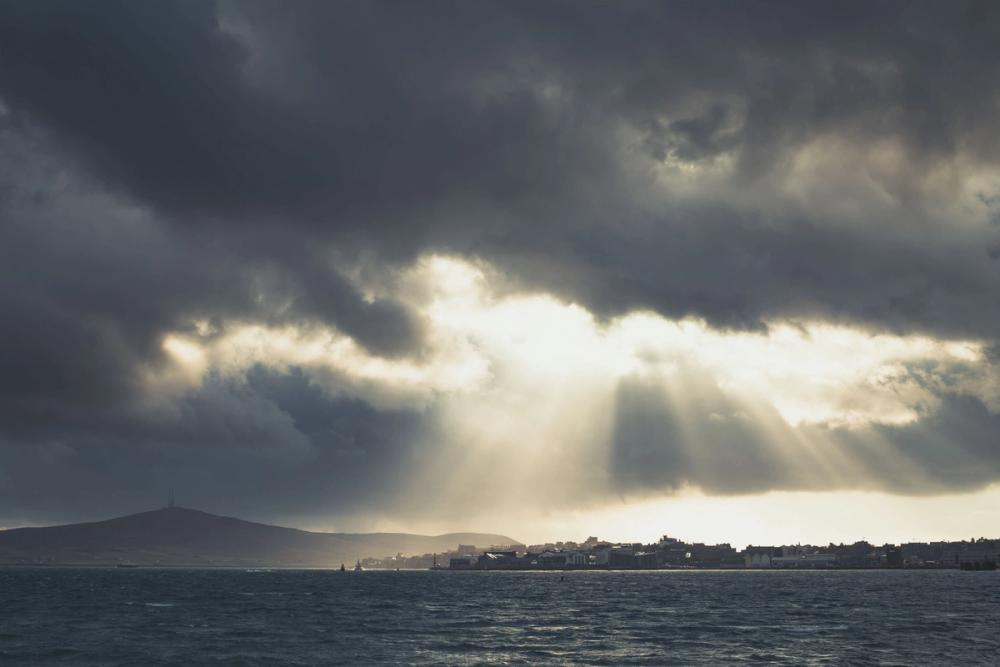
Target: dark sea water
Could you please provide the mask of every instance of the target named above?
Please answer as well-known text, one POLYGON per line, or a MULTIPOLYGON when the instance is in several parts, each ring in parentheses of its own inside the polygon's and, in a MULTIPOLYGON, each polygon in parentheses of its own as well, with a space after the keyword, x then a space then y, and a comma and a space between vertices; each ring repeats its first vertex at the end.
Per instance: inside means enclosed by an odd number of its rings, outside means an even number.
POLYGON ((398 663, 693 664, 854 664, 919 665, 1000 664, 1000 572, 936 571, 728 572, 691 571, 542 573, 269 571, 152 569, 23 569, 0 569, 0 665, 383 664, 398 663))

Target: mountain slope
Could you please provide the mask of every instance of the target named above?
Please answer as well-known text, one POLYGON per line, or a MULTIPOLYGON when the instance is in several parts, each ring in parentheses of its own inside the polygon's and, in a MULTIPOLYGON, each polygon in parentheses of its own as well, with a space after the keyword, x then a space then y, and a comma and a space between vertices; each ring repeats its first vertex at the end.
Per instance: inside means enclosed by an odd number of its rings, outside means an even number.
POLYGON ((480 533, 459 533, 431 536, 396 533, 350 534, 313 532, 246 521, 185 508, 172 507, 96 522, 36 528, 22 528, 0 531, 0 564, 31 563, 71 564, 108 564, 121 563, 175 565, 199 565, 334 566, 367 557, 382 557, 396 553, 419 554, 453 550, 460 543, 484 547, 515 542, 506 536, 480 533))

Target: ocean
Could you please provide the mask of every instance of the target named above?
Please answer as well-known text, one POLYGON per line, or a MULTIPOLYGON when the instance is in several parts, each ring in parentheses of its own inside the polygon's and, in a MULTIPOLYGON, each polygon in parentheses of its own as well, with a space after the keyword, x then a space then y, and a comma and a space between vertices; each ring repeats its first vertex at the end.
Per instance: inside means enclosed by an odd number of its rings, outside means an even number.
POLYGON ((901 665, 1000 664, 1000 572, 917 571, 703 571, 597 572, 484 572, 265 570, 0 568, 0 665, 136 665, 503 664, 674 664, 901 665))

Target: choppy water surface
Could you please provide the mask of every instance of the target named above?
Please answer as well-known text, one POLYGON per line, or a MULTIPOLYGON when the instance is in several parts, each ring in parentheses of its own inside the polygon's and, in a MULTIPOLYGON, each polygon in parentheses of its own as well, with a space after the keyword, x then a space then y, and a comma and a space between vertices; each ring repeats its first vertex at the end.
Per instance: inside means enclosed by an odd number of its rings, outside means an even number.
POLYGON ((0 569, 0 664, 103 664, 142 665, 235 664, 503 663, 672 664, 1000 664, 1000 572, 837 571, 833 572, 641 572, 503 573, 180 570, 53 569, 0 569))

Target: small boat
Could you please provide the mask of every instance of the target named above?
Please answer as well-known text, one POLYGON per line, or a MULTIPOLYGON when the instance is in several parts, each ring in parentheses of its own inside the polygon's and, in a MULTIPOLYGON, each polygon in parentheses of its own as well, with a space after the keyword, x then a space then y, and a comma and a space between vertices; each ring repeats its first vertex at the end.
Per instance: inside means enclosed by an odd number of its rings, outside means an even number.
POLYGON ((135 568, 139 567, 138 565, 129 563, 117 563, 116 566, 118 568, 135 568))
POLYGON ((356 572, 362 572, 364 568, 360 565, 360 560, 358 560, 355 566, 353 571, 356 572))

